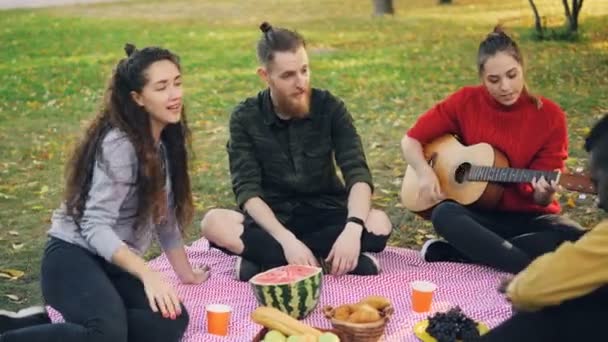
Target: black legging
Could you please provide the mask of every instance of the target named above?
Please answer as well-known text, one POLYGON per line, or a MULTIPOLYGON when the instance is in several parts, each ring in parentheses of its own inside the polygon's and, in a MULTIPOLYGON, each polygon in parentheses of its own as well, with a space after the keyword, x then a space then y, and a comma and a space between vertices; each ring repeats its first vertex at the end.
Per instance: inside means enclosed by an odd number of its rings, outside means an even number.
POLYGON ((526 233, 540 232, 547 233, 547 239, 552 238, 558 244, 566 240, 574 241, 584 234, 584 230, 574 222, 558 215, 548 215, 533 213, 520 213, 491 211, 475 211, 452 201, 446 201, 435 207, 432 212, 431 219, 436 232, 466 257, 476 263, 484 264, 506 272, 517 273, 525 268, 537 255, 531 250, 526 250, 511 243, 508 240, 526 233))
POLYGON ((608 308, 606 304, 608 300, 608 289, 603 287, 588 295, 565 302, 560 305, 546 308, 535 312, 522 312, 518 313, 476 341, 483 342, 556 342, 591 341, 604 341, 608 340, 604 325, 608 314, 608 308))
POLYGON ((182 304, 182 314, 174 320, 163 318, 162 314, 152 312, 141 281, 118 267, 89 252, 82 248, 52 237, 47 244, 42 262, 41 278, 42 290, 46 303, 61 313, 67 323, 36 325, 6 332, 0 338, 1 342, 138 342, 176 342, 180 340, 188 324, 188 315, 182 304))

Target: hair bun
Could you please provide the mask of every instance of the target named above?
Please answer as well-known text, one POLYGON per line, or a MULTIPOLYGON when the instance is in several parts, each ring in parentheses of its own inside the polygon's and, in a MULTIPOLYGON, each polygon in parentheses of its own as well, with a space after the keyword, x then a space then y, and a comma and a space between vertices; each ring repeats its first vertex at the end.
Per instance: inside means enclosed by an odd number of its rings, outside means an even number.
POLYGON ((505 32, 504 28, 501 24, 497 24, 494 28, 492 32, 498 34, 505 34, 505 32))
POLYGON ((504 28, 501 24, 497 24, 493 29, 489 36, 508 36, 504 28))
POLYGON ((260 30, 264 33, 266 33, 272 30, 272 26, 267 22, 263 22, 260 26, 260 30))
POLYGON ((128 57, 129 57, 136 51, 136 47, 135 45, 130 43, 126 43, 124 47, 124 49, 128 57))

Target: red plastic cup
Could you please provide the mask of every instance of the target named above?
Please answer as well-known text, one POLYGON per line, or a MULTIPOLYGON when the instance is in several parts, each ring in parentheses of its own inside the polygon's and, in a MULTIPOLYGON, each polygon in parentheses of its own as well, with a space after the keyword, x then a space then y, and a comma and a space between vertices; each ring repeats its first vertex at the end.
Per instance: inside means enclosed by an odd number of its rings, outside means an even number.
POLYGON ((230 318, 232 309, 230 306, 221 304, 214 304, 206 306, 207 320, 207 329, 208 333, 216 335, 225 336, 228 334, 228 330, 230 323, 230 318))

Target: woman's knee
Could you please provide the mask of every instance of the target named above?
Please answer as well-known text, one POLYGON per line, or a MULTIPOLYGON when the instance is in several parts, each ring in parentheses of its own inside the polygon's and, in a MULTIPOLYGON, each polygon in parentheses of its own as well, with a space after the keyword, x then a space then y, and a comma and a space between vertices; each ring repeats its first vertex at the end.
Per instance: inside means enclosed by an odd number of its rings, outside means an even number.
POLYGON ((176 342, 179 341, 184 334, 189 324, 189 320, 190 320, 189 314, 187 310, 184 306, 185 305, 181 304, 181 314, 174 320, 172 320, 172 328, 175 333, 176 338, 177 336, 176 342))
POLYGON ((128 342, 128 321, 125 314, 120 314, 111 317, 105 318, 93 319, 86 323, 85 322, 85 327, 89 332, 87 335, 87 342, 128 342))
POLYGON ((432 210, 431 217, 431 221, 436 232, 440 235, 452 227, 452 221, 455 215, 462 213, 466 208, 458 203, 451 201, 444 201, 439 204, 432 210))
POLYGON ((157 327, 158 331, 155 335, 159 337, 158 342, 177 342, 181 340, 189 324, 189 313, 182 303, 181 305, 181 314, 174 319, 166 319, 162 320, 163 324, 157 327))

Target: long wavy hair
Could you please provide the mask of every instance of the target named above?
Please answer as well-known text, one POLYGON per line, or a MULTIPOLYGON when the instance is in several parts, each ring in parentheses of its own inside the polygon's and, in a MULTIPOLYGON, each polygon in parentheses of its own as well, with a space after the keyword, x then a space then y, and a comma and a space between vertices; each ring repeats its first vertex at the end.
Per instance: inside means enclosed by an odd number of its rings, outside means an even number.
MULTIPOLYGON (((119 61, 108 84, 101 109, 86 130, 84 136, 75 149, 66 167, 66 188, 64 198, 67 211, 77 222, 81 219, 89 193, 95 161, 102 158, 101 143, 110 129, 116 128, 125 133, 134 147, 138 160, 137 191, 138 201, 136 229, 147 223, 150 218, 159 223, 166 212, 165 176, 162 169, 162 161, 152 136, 150 114, 133 100, 131 92, 140 92, 147 83, 146 72, 149 66, 155 62, 165 60, 171 61, 181 71, 179 57, 168 50, 157 47, 147 47, 138 51, 132 44, 126 44, 125 49, 127 56, 119 61)), ((181 120, 177 123, 167 125, 162 132, 161 139, 166 149, 177 220, 181 229, 187 225, 193 214, 193 204, 190 181, 188 173, 188 152, 190 145, 190 132, 188 128, 184 107, 182 107, 181 120)))

